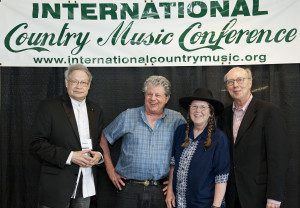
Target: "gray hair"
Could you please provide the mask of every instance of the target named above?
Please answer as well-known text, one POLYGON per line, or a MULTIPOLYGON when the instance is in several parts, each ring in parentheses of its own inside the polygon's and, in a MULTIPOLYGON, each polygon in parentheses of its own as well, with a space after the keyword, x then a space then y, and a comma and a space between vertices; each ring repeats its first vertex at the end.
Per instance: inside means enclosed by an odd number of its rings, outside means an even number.
MULTIPOLYGON (((244 70, 245 70, 249 77, 249 78, 253 79, 251 69, 251 68, 252 67, 243 65, 241 66, 235 66, 230 69, 230 70, 234 68, 240 68, 244 70)), ((228 81, 227 80, 227 77, 228 71, 224 76, 224 82, 228 81)))
POLYGON ((144 83, 143 90, 143 92, 146 92, 148 85, 158 86, 162 86, 164 88, 165 94, 166 96, 170 96, 171 92, 171 85, 169 81, 165 77, 161 76, 152 76, 148 77, 144 83))
POLYGON ((70 75, 75 71, 77 70, 82 71, 83 71, 88 75, 89 81, 90 83, 92 80, 92 75, 86 66, 85 66, 81 64, 73 64, 75 65, 70 65, 64 73, 65 79, 68 80, 70 75))

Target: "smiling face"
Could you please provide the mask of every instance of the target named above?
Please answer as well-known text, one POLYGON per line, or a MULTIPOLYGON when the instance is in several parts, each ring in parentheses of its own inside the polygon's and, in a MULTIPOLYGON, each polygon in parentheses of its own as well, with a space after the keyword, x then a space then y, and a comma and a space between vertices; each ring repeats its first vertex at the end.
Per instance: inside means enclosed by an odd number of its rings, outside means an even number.
POLYGON ((250 96, 251 95, 252 79, 251 75, 244 69, 239 67, 234 67, 236 68, 233 68, 227 73, 225 77, 225 81, 226 87, 229 93, 236 103, 237 102, 238 102, 242 104, 246 103, 250 96), (226 83, 227 80, 227 85, 226 83))
POLYGON ((156 86, 149 84, 146 89, 145 94, 145 101, 144 99, 145 105, 145 110, 147 114, 150 114, 159 115, 163 113, 164 108, 167 103, 169 99, 169 96, 166 96, 166 94, 163 86, 160 85, 156 86))
POLYGON ((90 88, 90 82, 87 73, 81 70, 74 70, 65 81, 66 86, 68 95, 72 98, 78 101, 81 101, 85 99, 87 95, 90 88))
POLYGON ((195 100, 191 102, 189 109, 189 115, 194 124, 194 126, 206 126, 208 122, 208 120, 211 115, 209 105, 209 103, 205 101, 204 101, 195 100))

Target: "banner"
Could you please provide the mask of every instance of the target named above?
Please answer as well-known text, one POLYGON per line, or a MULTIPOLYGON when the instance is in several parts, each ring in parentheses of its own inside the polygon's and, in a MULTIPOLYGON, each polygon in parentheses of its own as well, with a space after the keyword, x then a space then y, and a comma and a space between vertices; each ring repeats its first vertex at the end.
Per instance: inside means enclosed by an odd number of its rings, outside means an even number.
POLYGON ((97 0, 79 0, 73 1, 51 0, 1 0, 0 5, 0 66, 34 66, 57 67, 80 63, 90 66, 111 67, 152 66, 197 66, 212 65, 269 64, 300 63, 300 40, 299 36, 300 22, 300 0, 234 0, 196 1, 156 0, 152 1, 120 0, 107 1, 97 0))

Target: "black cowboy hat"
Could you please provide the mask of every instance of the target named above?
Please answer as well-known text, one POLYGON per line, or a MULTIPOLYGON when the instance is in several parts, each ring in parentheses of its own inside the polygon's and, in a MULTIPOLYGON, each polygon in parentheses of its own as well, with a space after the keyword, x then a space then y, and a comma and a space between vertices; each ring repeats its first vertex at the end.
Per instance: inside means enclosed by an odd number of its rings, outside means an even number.
POLYGON ((203 88, 197 88, 191 96, 185 97, 180 98, 179 101, 180 106, 187 110, 188 110, 190 105, 192 101, 196 100, 205 101, 209 103, 214 107, 215 115, 218 115, 223 111, 224 107, 223 103, 213 98, 212 92, 210 90, 203 88))

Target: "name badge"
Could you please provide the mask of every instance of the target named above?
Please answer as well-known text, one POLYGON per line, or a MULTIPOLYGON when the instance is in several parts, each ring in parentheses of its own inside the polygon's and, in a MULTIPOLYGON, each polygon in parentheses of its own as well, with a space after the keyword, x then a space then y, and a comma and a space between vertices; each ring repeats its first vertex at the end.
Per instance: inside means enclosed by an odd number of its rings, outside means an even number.
POLYGON ((92 140, 90 139, 84 139, 81 143, 82 150, 92 150, 92 140))

